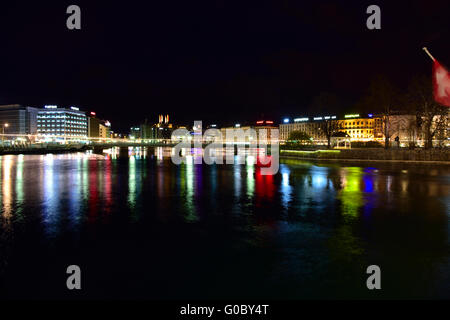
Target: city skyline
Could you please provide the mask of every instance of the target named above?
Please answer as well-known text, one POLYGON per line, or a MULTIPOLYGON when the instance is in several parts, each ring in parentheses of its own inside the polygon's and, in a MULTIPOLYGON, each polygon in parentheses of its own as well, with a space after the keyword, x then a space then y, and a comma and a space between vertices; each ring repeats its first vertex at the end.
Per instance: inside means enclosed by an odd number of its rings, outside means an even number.
MULTIPOLYGON (((450 41, 450 0, 381 0, 375 3, 364 0, 162 1, 42 1, 0 2, 0 248, 0 302, 17 310, 34 310, 49 301, 106 301, 114 314, 123 301, 137 301, 146 307, 144 314, 166 318, 236 318, 287 319, 307 314, 302 305, 311 304, 313 311, 351 314, 349 300, 430 300, 450 299, 450 41), (28 301, 34 301, 32 308, 16 308, 28 301), (280 310, 293 312, 289 317, 278 316, 280 310)), ((124 303, 127 318, 136 306, 124 303)), ((72 302, 67 310, 79 310, 72 302)))
POLYGON ((255 9, 249 4, 232 4, 219 1, 205 6, 179 3, 173 7, 162 4, 137 4, 126 8, 110 3, 80 3, 83 14, 81 31, 71 31, 65 28, 65 5, 47 3, 29 4, 26 11, 2 3, 0 10, 6 14, 0 23, 0 34, 5 48, 15 48, 0 52, 1 61, 21 61, 21 64, 10 63, 3 65, 3 72, 9 76, 0 80, 0 104, 44 105, 48 104, 86 106, 106 115, 122 132, 134 124, 133 119, 164 113, 174 114, 176 121, 184 123, 196 119, 214 122, 217 110, 229 110, 220 117, 231 122, 236 118, 252 120, 257 117, 280 119, 301 111, 307 112, 314 97, 323 91, 336 93, 342 101, 338 109, 329 111, 349 113, 368 87, 370 81, 377 73, 386 74, 400 88, 406 87, 413 74, 430 75, 430 62, 421 50, 426 44, 444 65, 450 65, 449 31, 445 28, 446 20, 435 13, 448 11, 449 4, 445 1, 435 1, 432 7, 415 0, 406 4, 381 1, 383 28, 372 32, 365 27, 366 6, 360 2, 348 7, 348 2, 298 3, 288 1, 283 4, 267 3, 255 9), (28 20, 34 27, 23 30, 19 24, 28 20))

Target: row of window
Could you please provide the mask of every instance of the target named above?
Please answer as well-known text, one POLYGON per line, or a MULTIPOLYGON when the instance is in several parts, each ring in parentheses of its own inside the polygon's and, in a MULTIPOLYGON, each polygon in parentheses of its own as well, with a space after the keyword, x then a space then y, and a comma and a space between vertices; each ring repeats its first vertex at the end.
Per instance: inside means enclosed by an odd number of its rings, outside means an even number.
POLYGON ((68 120, 75 120, 80 121, 87 122, 87 119, 84 117, 79 117, 61 116, 37 116, 37 120, 45 119, 68 120))
POLYGON ((357 134, 362 133, 360 134, 368 133, 366 134, 373 133, 373 130, 346 130, 347 133, 353 133, 357 134))
POLYGON ((59 115, 37 115, 37 118, 69 118, 86 119, 86 117, 85 116, 73 115, 69 115, 61 114, 63 115, 57 114, 59 115))
POLYGON ((58 122, 75 123, 86 123, 88 122, 84 120, 80 120, 78 119, 79 120, 73 119, 72 120, 58 119, 56 120, 54 119, 50 120, 37 120, 37 122, 58 122))
POLYGON ((367 125, 365 126, 369 125, 369 122, 367 121, 354 121, 352 122, 345 122, 345 126, 354 126, 367 125))
POLYGON ((87 124, 80 122, 50 122, 52 121, 44 122, 40 122, 38 121, 37 125, 39 126, 52 125, 56 125, 60 126, 63 125, 70 126, 74 126, 76 125, 82 127, 87 127, 87 124))
POLYGON ((82 128, 86 129, 88 127, 81 125, 73 125, 67 126, 63 124, 40 124, 37 126, 41 128, 48 127, 60 127, 77 128, 82 128))
MULTIPOLYGON (((87 137, 87 135, 85 134, 77 134, 71 133, 65 136, 72 136, 83 137, 87 137)), ((59 133, 43 133, 46 135, 53 135, 57 136, 62 134, 59 133)))
POLYGON ((38 132, 57 132, 55 131, 60 132, 86 132, 86 130, 67 129, 37 129, 38 132))

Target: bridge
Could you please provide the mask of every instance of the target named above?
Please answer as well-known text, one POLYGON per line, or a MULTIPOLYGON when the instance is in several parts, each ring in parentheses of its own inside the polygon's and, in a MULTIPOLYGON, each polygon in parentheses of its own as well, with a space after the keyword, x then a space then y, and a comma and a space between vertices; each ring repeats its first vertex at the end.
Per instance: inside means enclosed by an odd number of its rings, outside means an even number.
MULTIPOLYGON (((174 147, 180 141, 169 139, 137 139, 115 138, 88 138, 84 137, 76 138, 72 137, 69 139, 64 136, 43 137, 36 135, 26 135, 0 134, 1 138, 0 149, 0 154, 35 154, 65 152, 73 152, 91 150, 95 153, 102 154, 104 149, 119 148, 119 153, 123 153, 130 147, 174 147)), ((233 142, 234 145, 248 146, 251 142, 233 142)), ((202 148, 206 147, 211 141, 207 142, 203 141, 202 148)), ((225 146, 228 141, 216 142, 225 146)))

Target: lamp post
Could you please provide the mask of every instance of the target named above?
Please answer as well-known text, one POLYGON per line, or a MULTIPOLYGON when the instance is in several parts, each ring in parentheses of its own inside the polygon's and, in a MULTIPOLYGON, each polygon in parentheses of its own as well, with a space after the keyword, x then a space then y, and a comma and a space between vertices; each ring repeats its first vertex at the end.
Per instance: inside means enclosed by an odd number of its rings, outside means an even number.
POLYGON ((2 143, 3 145, 4 138, 5 130, 9 125, 10 124, 6 123, 4 125, 3 123, 2 130, 2 143))

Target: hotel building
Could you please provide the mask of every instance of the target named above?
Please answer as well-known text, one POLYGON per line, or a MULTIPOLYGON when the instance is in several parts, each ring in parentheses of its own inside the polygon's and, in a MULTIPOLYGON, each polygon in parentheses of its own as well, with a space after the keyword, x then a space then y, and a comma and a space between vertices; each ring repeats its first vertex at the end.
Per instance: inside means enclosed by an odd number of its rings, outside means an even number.
POLYGON ((62 108, 55 106, 49 105, 44 107, 44 109, 39 109, 37 117, 37 130, 38 136, 57 141, 74 140, 86 139, 88 136, 88 123, 86 114, 75 107, 67 108, 62 108))
POLYGON ((337 131, 344 132, 349 135, 352 141, 368 141, 380 139, 381 141, 383 138, 381 118, 376 117, 371 114, 364 116, 357 114, 350 114, 340 118, 333 115, 310 117, 301 117, 293 119, 293 123, 288 119, 284 119, 283 124, 280 124, 280 140, 287 140, 291 132, 296 131, 301 131, 307 133, 315 143, 326 143, 326 137, 322 129, 322 125, 323 121, 337 121, 339 130, 337 131))
POLYGON ((374 117, 371 113, 366 116, 362 116, 358 114, 351 114, 349 115, 345 115, 343 120, 338 120, 339 126, 340 127, 339 131, 347 133, 350 137, 352 141, 366 141, 381 140, 383 139, 382 124, 382 119, 379 117, 374 117))
POLYGON ((326 142, 326 137, 323 133, 321 129, 321 122, 325 121, 336 120, 337 116, 333 116, 329 116, 313 117, 303 117, 295 118, 291 124, 290 119, 284 119, 283 124, 280 124, 280 140, 284 141, 288 139, 291 132, 296 131, 301 131, 306 133, 316 142, 326 142))

